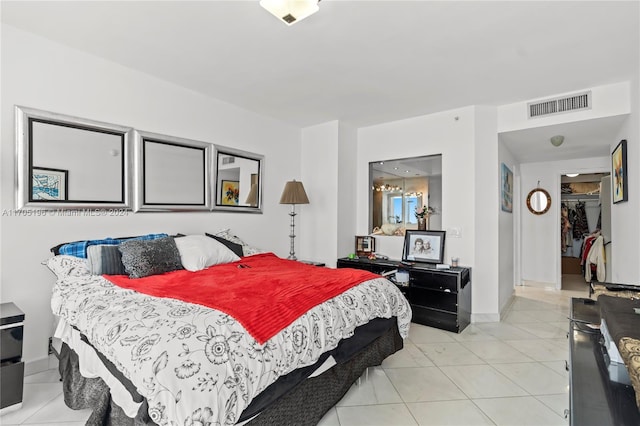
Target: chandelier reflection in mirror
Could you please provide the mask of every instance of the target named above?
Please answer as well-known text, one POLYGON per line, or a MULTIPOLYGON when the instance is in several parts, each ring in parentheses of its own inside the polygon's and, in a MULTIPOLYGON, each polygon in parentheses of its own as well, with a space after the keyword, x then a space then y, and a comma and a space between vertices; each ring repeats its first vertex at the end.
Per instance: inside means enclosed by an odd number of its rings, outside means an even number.
POLYGON ((378 233, 378 230, 390 231, 394 234, 403 233, 405 229, 418 229, 418 218, 415 213, 425 207, 436 212, 430 221, 430 229, 441 229, 442 195, 442 176, 441 155, 426 156, 373 162, 369 164, 370 191, 369 228, 370 232, 378 233))

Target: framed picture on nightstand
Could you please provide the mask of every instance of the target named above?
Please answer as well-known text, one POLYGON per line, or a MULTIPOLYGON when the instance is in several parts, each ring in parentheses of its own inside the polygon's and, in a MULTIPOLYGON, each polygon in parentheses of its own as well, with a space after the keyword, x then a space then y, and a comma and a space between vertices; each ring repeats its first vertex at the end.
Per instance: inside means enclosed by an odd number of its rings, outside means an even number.
POLYGON ((429 230, 425 231, 419 230, 407 230, 405 236, 402 260, 407 261, 442 264, 444 257, 445 231, 441 231, 429 230))
POLYGON ((355 249, 356 255, 361 256, 367 256, 375 252, 375 238, 372 236, 356 236, 356 245, 355 249))

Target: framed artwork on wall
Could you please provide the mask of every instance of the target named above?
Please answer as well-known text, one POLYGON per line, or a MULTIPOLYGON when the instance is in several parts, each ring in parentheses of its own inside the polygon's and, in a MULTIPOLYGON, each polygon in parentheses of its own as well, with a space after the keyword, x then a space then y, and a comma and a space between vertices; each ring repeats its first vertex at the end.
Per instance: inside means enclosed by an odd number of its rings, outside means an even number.
POLYGON ((628 176, 627 165, 627 152, 626 148, 627 140, 621 140, 612 153, 612 170, 611 174, 612 178, 612 194, 613 204, 628 201, 627 174, 628 176))
POLYGON ((501 210, 512 214, 513 208, 513 173, 503 162, 501 165, 501 210))
POLYGON ((221 190, 221 205, 237 206, 239 203, 239 182, 235 181, 223 180, 221 190))
POLYGON ((68 200, 67 196, 68 192, 68 170, 38 167, 32 167, 32 195, 31 199, 34 200, 64 201, 68 200))
POLYGON ((402 261, 406 261, 430 263, 439 264, 443 263, 444 255, 445 235, 446 231, 434 230, 406 230, 404 242, 402 261))

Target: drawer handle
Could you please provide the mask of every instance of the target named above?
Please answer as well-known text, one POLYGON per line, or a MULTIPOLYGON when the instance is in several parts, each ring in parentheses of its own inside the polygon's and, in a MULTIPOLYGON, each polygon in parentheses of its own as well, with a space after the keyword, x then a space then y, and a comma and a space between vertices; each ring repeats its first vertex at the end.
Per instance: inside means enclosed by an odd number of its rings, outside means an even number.
POLYGON ((450 293, 452 291, 449 289, 445 289, 444 292, 446 292, 450 293))
POLYGON ((568 371, 569 371, 569 364, 567 360, 565 360, 565 370, 568 371))

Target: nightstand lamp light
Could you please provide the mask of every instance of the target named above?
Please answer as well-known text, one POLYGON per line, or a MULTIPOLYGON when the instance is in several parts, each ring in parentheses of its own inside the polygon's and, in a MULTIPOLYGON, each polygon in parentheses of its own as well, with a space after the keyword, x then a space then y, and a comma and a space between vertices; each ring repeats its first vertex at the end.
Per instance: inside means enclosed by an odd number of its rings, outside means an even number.
POLYGON ((258 202, 258 193, 257 184, 252 184, 250 190, 250 191, 245 202, 248 205, 253 207, 257 206, 258 202))
POLYGON ((294 228, 295 230, 295 218, 296 214, 295 209, 295 204, 310 204, 302 182, 294 180, 286 183, 285 187, 281 196, 280 204, 291 204, 291 212, 288 214, 291 216, 290 233, 290 253, 287 259, 296 260, 294 243, 295 235, 294 228))

